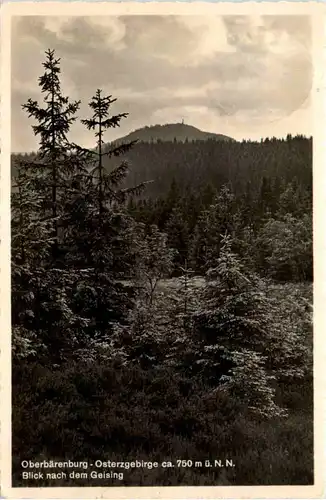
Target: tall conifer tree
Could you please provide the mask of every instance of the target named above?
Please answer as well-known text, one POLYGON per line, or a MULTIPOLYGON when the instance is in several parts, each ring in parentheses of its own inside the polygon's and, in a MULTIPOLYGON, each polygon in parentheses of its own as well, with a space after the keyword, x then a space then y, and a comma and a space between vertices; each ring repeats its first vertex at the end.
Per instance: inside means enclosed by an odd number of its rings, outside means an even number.
POLYGON ((58 254, 58 216, 60 216, 59 202, 61 193, 71 169, 71 158, 69 154, 71 147, 67 139, 67 135, 72 124, 76 119, 75 115, 80 105, 79 101, 70 102, 69 98, 62 94, 60 78, 61 71, 60 64, 60 59, 55 58, 55 50, 46 50, 46 59, 43 65, 46 71, 39 79, 39 85, 44 96, 44 106, 42 107, 37 101, 30 99, 21 107, 38 122, 33 128, 35 135, 40 137, 38 154, 39 166, 42 170, 44 175, 43 189, 49 194, 48 203, 53 219, 53 235, 54 241, 52 250, 54 259, 58 254))

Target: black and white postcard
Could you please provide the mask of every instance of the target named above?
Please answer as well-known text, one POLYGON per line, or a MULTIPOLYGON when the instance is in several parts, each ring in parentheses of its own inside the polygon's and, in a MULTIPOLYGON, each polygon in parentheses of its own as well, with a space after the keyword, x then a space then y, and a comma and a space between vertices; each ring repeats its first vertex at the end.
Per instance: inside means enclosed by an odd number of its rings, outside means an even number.
POLYGON ((12 498, 321 498, 323 493, 323 311, 325 306, 323 248, 325 107, 324 96, 325 6, 317 3, 164 3, 16 2, 1 7, 1 325, 2 345, 1 376, 2 497, 12 498))

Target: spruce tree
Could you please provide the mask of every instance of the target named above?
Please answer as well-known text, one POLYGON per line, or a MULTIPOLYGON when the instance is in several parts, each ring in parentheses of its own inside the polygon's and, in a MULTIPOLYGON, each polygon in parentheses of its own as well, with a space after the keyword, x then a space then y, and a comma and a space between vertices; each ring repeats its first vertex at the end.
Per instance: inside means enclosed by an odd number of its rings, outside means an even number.
POLYGON ((53 240, 53 221, 51 217, 44 216, 43 205, 44 200, 38 193, 38 178, 33 167, 30 172, 24 161, 17 167, 11 204, 12 222, 12 302, 12 331, 14 359, 31 356, 38 356, 39 361, 44 356, 53 362, 59 362, 72 353, 80 340, 85 341, 83 334, 85 322, 73 309, 71 293, 74 282, 79 281, 80 277, 72 268, 67 272, 62 269, 58 269, 51 264, 51 259, 53 240))
POLYGON ((194 337, 194 356, 205 377, 213 384, 227 388, 236 397, 241 399, 257 414, 267 416, 274 416, 281 413, 274 401, 275 392, 272 388, 271 382, 274 378, 274 373, 268 369, 268 356, 274 343, 271 312, 275 308, 273 303, 265 294, 265 284, 258 276, 244 268, 238 258, 231 250, 232 240, 230 236, 224 236, 219 256, 214 267, 207 272, 205 288, 203 292, 201 309, 196 312, 194 316, 197 333, 194 337))
POLYGON ((123 319, 132 302, 130 295, 134 292, 123 282, 131 275, 134 266, 136 249, 134 242, 135 223, 129 213, 127 203, 129 198, 140 193, 145 183, 131 188, 124 188, 123 184, 128 173, 128 163, 124 161, 117 165, 111 160, 124 154, 134 145, 136 141, 125 144, 104 144, 104 133, 111 128, 119 127, 121 120, 129 115, 125 113, 110 115, 111 105, 117 101, 110 96, 104 96, 99 88, 89 103, 92 113, 91 118, 81 120, 88 130, 94 130, 97 148, 89 149, 78 147, 78 152, 85 154, 91 181, 88 186, 87 203, 80 200, 79 207, 80 211, 75 213, 75 232, 72 240, 74 244, 72 258, 78 260, 80 266, 83 261, 92 271, 92 279, 79 286, 77 292, 78 311, 84 310, 91 322, 91 328, 94 335, 102 337, 108 333, 114 323, 123 319))
POLYGON ((62 212, 60 205, 60 200, 73 164, 71 154, 71 146, 67 138, 71 126, 76 119, 75 115, 80 105, 79 101, 70 102, 69 98, 63 95, 61 88, 60 73, 61 75, 60 59, 55 57, 55 50, 46 50, 46 59, 43 65, 45 69, 44 73, 39 79, 39 85, 44 96, 44 106, 40 105, 37 101, 30 99, 22 106, 25 111, 38 122, 33 128, 35 135, 40 137, 38 156, 38 164, 34 165, 42 170, 43 176, 42 188, 52 217, 53 231, 53 241, 52 250, 53 258, 57 259, 58 253, 59 219, 62 212))
POLYGON ((25 266, 31 266, 35 264, 41 265, 43 260, 47 258, 48 252, 51 242, 51 219, 41 217, 43 206, 43 201, 38 192, 37 187, 37 179, 30 170, 25 162, 22 160, 16 163, 16 174, 12 184, 11 209, 11 224, 12 236, 11 240, 12 260, 16 265, 25 266))
MULTIPOLYGON (((93 154, 95 166, 92 172, 97 191, 97 196, 98 212, 101 218, 105 208, 116 200, 121 201, 126 193, 121 190, 118 192, 114 190, 124 179, 128 171, 128 166, 127 162, 123 162, 116 168, 109 172, 104 168, 104 158, 118 157, 130 150, 137 141, 132 141, 128 143, 118 145, 114 145, 110 148, 106 147, 103 138, 105 131, 111 128, 119 127, 122 119, 127 117, 129 113, 123 113, 109 116, 109 112, 112 105, 118 99, 112 99, 112 95, 102 96, 102 90, 98 89, 89 103, 89 107, 94 111, 92 117, 81 121, 86 126, 88 130, 94 130, 97 141, 95 150, 90 150, 87 152, 93 154)), ((136 190, 127 190, 133 192, 136 190)))
POLYGON ((87 154, 92 182, 89 191, 88 213, 85 217, 84 223, 90 232, 88 241, 84 240, 87 260, 98 268, 103 270, 108 266, 112 269, 114 265, 116 270, 126 270, 125 266, 126 262, 117 262, 118 254, 123 258, 128 251, 130 231, 132 224, 132 219, 128 214, 127 201, 142 190, 145 184, 144 182, 134 187, 124 189, 122 186, 128 174, 129 166, 127 162, 123 161, 117 165, 110 161, 113 157, 117 158, 129 151, 137 141, 121 144, 104 144, 104 134, 108 129, 119 127, 122 119, 128 117, 127 112, 115 115, 110 115, 111 105, 117 101, 111 95, 103 97, 102 92, 99 88, 90 101, 89 106, 93 112, 91 118, 80 120, 88 129, 94 131, 97 145, 95 149, 78 148, 87 154), (127 238, 124 242, 122 235, 127 238))
POLYGON ((188 230, 186 218, 180 205, 176 205, 172 210, 171 214, 165 225, 165 232, 167 233, 169 246, 175 250, 175 254, 174 263, 177 271, 179 266, 187 259, 188 255, 188 248, 189 230, 188 230))
POLYGON ((80 342, 85 342, 84 331, 87 321, 74 310, 73 292, 75 283, 80 282, 80 274, 71 267, 68 272, 59 265, 59 240, 64 238, 59 232, 65 220, 64 203, 71 185, 71 180, 80 167, 80 163, 67 136, 80 102, 72 102, 62 95, 60 77, 60 59, 56 59, 53 50, 47 50, 44 64, 45 72, 39 79, 39 85, 44 96, 44 106, 30 99, 21 107, 39 123, 33 126, 34 134, 40 137, 39 149, 35 155, 20 159, 16 166, 14 190, 12 200, 12 309, 13 331, 31 331, 36 337, 35 344, 43 345, 49 359, 59 362, 72 353, 80 342))
POLYGON ((219 256, 222 235, 228 232, 233 234, 236 222, 234 204, 234 195, 227 186, 222 186, 219 193, 215 197, 212 204, 201 213, 194 231, 190 253, 192 266, 200 272, 205 273, 210 267, 214 266, 219 256))
POLYGON ((35 328, 35 300, 39 288, 38 283, 43 274, 44 264, 48 261, 52 242, 51 236, 52 232, 51 219, 41 217, 42 211, 42 200, 39 196, 35 186, 36 180, 27 167, 24 159, 18 159, 15 166, 15 178, 13 179, 11 201, 11 274, 12 338, 14 359, 28 357, 40 352, 42 345, 42 341, 36 333, 35 328))

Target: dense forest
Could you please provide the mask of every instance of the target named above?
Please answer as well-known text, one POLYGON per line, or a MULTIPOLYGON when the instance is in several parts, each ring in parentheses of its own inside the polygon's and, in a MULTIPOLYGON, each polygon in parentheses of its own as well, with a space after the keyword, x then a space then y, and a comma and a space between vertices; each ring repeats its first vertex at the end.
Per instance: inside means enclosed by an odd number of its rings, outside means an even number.
POLYGON ((97 89, 89 104, 89 117, 79 117, 80 102, 65 96, 61 87, 60 61, 50 49, 46 54, 39 85, 43 96, 42 104, 30 99, 21 107, 29 115, 40 146, 36 153, 12 155, 11 227, 12 231, 12 382, 13 486, 208 485, 313 484, 312 253, 312 139, 301 136, 250 141, 157 139, 108 142, 109 130, 128 117, 126 113, 113 114, 112 110, 120 108, 117 99, 97 89), (140 460, 176 462, 174 467, 126 471, 122 479, 82 478, 23 480, 21 460, 140 460), (93 150, 69 141, 69 132, 77 119, 95 136, 93 150), (204 467, 205 460, 232 460, 232 467, 204 467), (177 460, 198 462, 198 466, 177 466, 177 460))

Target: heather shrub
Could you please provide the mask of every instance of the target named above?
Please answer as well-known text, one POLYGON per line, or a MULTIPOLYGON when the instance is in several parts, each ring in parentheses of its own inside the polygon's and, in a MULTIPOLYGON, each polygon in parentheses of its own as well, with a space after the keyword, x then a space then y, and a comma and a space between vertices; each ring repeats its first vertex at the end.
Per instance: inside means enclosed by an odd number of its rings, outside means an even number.
MULTIPOLYGON (((272 425, 253 415, 247 403, 231 396, 226 392, 213 390, 197 379, 187 377, 170 368, 153 368, 145 370, 138 366, 124 366, 116 362, 107 362, 96 365, 90 362, 67 363, 58 367, 49 368, 36 363, 23 361, 13 366, 13 402, 15 409, 13 416, 13 474, 15 487, 21 485, 20 464, 21 459, 69 459, 74 449, 74 460, 85 460, 106 459, 124 461, 138 459, 162 461, 168 459, 187 459, 203 461, 208 458, 232 459, 236 467, 224 468, 214 468, 208 473, 204 466, 185 470, 176 468, 171 472, 161 469, 153 471, 143 470, 125 474, 124 480, 118 485, 265 484, 302 484, 313 480, 307 471, 312 469, 312 426, 307 423, 312 420, 309 412, 298 417, 294 414, 287 419, 281 419, 275 416, 272 425), (299 461, 300 454, 306 458, 299 461)), ((68 485, 91 485, 92 481, 71 480, 68 485)), ((109 485, 107 481, 94 481, 94 486, 109 485)), ((37 485, 50 486, 51 480, 37 485)), ((36 482, 30 481, 29 486, 35 486, 36 482)))

